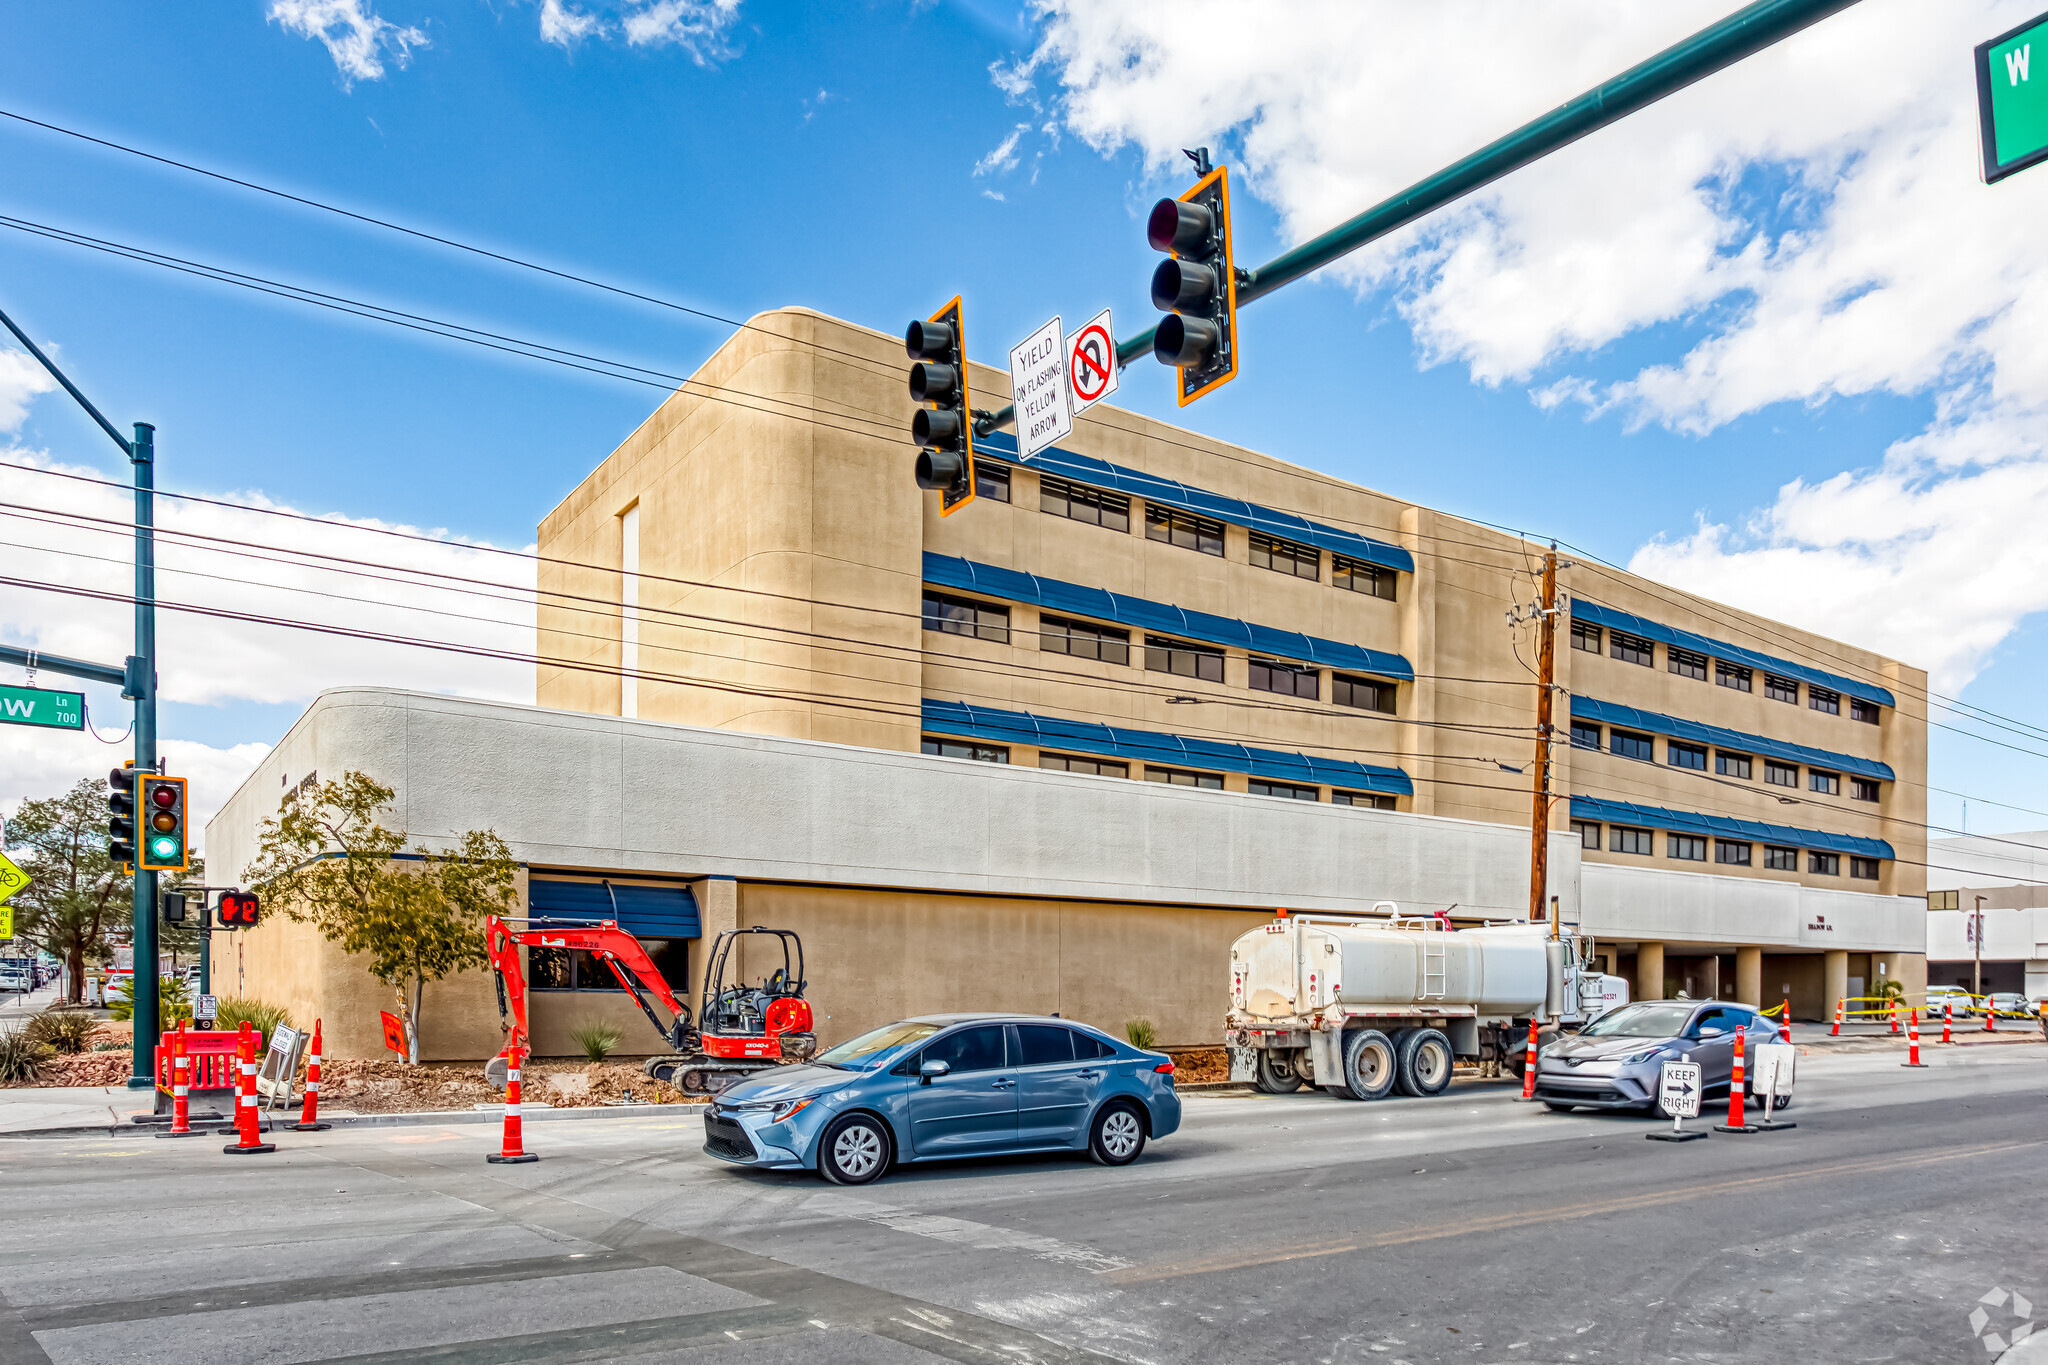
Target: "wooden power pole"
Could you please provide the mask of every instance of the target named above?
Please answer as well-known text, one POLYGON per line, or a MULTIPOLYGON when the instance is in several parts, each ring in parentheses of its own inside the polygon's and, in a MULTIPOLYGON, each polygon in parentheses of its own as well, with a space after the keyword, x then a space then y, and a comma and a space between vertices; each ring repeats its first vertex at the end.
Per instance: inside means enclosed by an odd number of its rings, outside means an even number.
MULTIPOLYGON (((1547 868, 1547 840, 1551 802, 1550 783, 1554 683, 1557 555, 1554 544, 1544 560, 1538 616, 1538 686, 1530 880, 1529 921, 1538 922, 1546 916, 1547 868)), ((1553 938, 1560 932, 1555 917, 1550 918, 1553 938)))

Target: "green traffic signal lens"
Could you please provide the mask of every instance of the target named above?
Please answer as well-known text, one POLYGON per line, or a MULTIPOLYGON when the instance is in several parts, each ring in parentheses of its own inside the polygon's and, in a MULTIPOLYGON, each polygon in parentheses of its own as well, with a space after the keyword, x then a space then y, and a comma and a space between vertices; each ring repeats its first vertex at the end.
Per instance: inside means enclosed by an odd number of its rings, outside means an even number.
POLYGON ((174 837, 160 836, 151 839, 149 843, 150 857, 156 861, 169 861, 176 858, 179 851, 178 842, 174 837))

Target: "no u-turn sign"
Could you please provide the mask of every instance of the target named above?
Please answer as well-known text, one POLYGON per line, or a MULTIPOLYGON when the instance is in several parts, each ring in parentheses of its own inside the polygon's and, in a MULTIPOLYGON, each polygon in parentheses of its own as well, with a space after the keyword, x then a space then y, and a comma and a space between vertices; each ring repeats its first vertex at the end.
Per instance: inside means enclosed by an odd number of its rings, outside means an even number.
POLYGON ((1078 414, 1115 391, 1118 384, 1118 370, 1110 310, 1104 310, 1086 325, 1066 339, 1066 368, 1072 411, 1078 414))

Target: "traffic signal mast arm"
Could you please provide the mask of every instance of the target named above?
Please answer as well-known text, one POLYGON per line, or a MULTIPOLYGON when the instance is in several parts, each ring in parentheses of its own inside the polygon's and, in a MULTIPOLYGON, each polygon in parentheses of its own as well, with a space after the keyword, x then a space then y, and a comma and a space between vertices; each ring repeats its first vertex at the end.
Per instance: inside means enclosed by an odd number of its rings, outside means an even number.
MULTIPOLYGON (((1849 7, 1857 0, 1758 0, 1745 8, 1673 46, 1260 267, 1236 271, 1238 307, 1273 292, 1495 180, 1849 7)), ((1155 327, 1117 345, 1118 364, 1123 365, 1154 350, 1155 327)), ((1014 422, 1014 406, 977 415, 973 430, 982 436, 1014 422)))

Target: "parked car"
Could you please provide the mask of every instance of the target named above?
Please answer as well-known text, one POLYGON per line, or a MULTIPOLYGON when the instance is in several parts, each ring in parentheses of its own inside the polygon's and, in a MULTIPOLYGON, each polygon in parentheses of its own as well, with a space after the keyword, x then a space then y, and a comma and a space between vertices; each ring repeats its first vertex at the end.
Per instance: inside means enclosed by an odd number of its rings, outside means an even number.
POLYGON ((1952 1010, 1951 1018, 1960 1019, 1969 1016, 1976 1010, 1975 1001, 1966 988, 1959 986, 1930 985, 1927 989, 1925 1015, 1929 1021, 1942 1019, 1945 1006, 1952 1010))
POLYGON ((2024 1017, 2031 1017, 2034 1013, 2026 996, 2017 992, 1996 992, 1989 995, 1988 1000, 1990 1008, 2001 1018, 2024 1017))
MULTIPOLYGON (((1779 1041, 1779 1027, 1749 1006, 1721 1001, 1663 1000, 1634 1003, 1604 1015, 1576 1033, 1554 1040, 1539 1051, 1536 1096, 1555 1112, 1581 1107, 1662 1111, 1657 1104, 1662 1063, 1687 1055, 1701 1066, 1702 1096, 1725 1095, 1731 1086, 1735 1037, 1742 1033, 1747 1053, 1759 1044, 1779 1041)), ((1787 1107, 1791 1096, 1780 1096, 1777 1108, 1787 1107)))
POLYGON ((1071 1021, 1027 1015, 945 1013, 888 1024, 830 1049, 805 1066, 780 1067, 729 1086, 705 1110, 706 1153, 729 1163, 774 1170, 813 1170, 834 1183, 858 1185, 877 1179, 893 1165, 975 1156, 1063 1150, 1085 1152, 1102 1165, 1121 1166, 1136 1160, 1149 1140, 1173 1134, 1181 1120, 1172 1060, 1071 1021))

